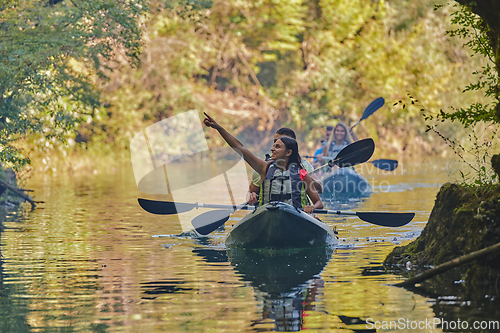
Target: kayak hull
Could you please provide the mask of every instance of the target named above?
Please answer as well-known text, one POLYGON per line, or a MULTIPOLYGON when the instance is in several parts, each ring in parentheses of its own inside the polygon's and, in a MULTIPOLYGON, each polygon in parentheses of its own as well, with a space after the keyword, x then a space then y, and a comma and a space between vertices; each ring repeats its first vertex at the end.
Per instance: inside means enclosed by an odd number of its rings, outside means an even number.
POLYGON ((274 202, 262 206, 251 212, 233 226, 228 235, 225 242, 226 246, 236 248, 302 248, 331 245, 337 244, 337 237, 332 229, 325 223, 310 215, 296 209, 292 206, 281 202, 274 202))
POLYGON ((319 196, 323 200, 331 200, 336 198, 355 197, 368 197, 371 193, 371 187, 367 179, 360 175, 350 168, 341 168, 331 175, 331 173, 324 175, 321 179, 323 183, 323 193, 319 196))

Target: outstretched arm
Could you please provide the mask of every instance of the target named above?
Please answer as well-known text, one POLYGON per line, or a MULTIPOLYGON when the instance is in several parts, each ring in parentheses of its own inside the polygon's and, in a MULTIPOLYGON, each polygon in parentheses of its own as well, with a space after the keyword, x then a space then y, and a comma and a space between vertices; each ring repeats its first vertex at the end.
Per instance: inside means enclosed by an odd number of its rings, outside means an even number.
POLYGON ((242 143, 228 132, 211 117, 208 114, 204 113, 206 117, 204 120, 204 124, 209 127, 216 129, 224 139, 234 150, 243 155, 244 160, 264 179, 268 163, 265 161, 257 157, 246 148, 244 146, 242 143))

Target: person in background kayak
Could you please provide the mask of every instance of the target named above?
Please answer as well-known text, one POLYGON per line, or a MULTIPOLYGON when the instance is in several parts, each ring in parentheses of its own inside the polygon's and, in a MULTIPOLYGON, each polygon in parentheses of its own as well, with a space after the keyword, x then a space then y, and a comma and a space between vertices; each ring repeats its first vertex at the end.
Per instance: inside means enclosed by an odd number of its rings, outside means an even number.
MULTIPOLYGON (((262 180, 259 174, 254 170, 252 175, 252 179, 249 188, 247 199, 248 204, 253 205, 259 202, 258 196, 260 192, 260 188, 262 183, 262 180)), ((288 137, 292 138, 296 140, 295 132, 291 129, 286 127, 282 127, 275 132, 274 137, 274 142, 276 142, 279 138, 284 137, 288 137)), ((323 192, 323 185, 321 180, 315 174, 310 174, 317 192, 320 194, 323 192)), ((306 160, 302 159, 301 163, 305 170, 309 173, 313 171, 314 167, 306 160)), ((302 205, 306 205, 309 204, 306 196, 303 200, 302 205)))
POLYGON ((330 138, 334 128, 334 127, 330 125, 326 127, 325 140, 322 140, 321 143, 321 147, 317 149, 314 155, 314 161, 313 159, 314 167, 317 167, 321 165, 322 165, 323 161, 319 159, 318 158, 318 154, 320 158, 321 157, 323 156, 322 153, 324 146, 326 145, 330 138))
POLYGON ((333 133, 330 137, 328 141, 323 148, 323 152, 316 157, 320 160, 322 157, 326 157, 334 159, 341 150, 349 144, 355 141, 359 140, 357 136, 352 129, 353 128, 349 129, 343 122, 339 122, 335 127, 333 133))
POLYGON ((228 132, 213 119, 205 113, 204 124, 217 130, 227 143, 235 150, 241 153, 245 161, 260 175, 263 180, 261 188, 260 203, 264 204, 271 201, 281 201, 293 205, 295 208, 300 209, 307 213, 313 213, 314 209, 323 209, 323 204, 313 184, 312 179, 302 167, 301 161, 296 140, 288 137, 282 137, 277 140, 271 149, 271 161, 266 161, 257 157, 251 152, 237 139, 228 132), (301 200, 305 192, 314 204, 302 206, 301 200))

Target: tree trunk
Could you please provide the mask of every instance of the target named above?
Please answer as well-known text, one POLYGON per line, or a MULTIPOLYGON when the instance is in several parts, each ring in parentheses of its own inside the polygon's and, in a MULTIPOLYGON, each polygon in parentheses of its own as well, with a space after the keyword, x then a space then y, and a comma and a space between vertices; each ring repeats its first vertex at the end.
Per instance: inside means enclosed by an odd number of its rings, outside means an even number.
POLYGON ((8 189, 18 196, 22 198, 30 203, 32 207, 32 209, 34 209, 36 205, 35 201, 30 197, 22 192, 22 190, 10 185, 2 180, 0 180, 0 186, 4 187, 8 189))

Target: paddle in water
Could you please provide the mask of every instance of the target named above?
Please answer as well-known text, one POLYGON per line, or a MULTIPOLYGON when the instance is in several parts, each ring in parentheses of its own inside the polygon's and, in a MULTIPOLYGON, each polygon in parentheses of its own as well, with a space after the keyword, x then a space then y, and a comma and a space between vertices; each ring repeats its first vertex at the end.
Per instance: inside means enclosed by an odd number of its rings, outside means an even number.
MULTIPOLYGON (((198 233, 205 235, 215 230, 226 222, 235 210, 252 210, 257 208, 255 206, 243 205, 231 206, 233 205, 207 204, 174 203, 181 207, 201 208, 208 208, 225 209, 204 213, 193 219, 192 223, 198 233)), ((314 213, 321 214, 349 215, 357 216, 364 221, 380 226, 393 227, 403 226, 411 221, 416 213, 369 212, 355 212, 331 210, 315 210, 314 213)), ((166 213, 167 210, 172 208, 173 202, 151 200, 145 199, 139 199, 141 206, 151 213, 155 214, 177 214, 171 210, 166 213)))
MULTIPOLYGON (((403 226, 411 222, 415 215, 415 213, 403 213, 381 212, 355 212, 331 210, 314 210, 314 213, 319 214, 324 214, 345 215, 356 216, 366 222, 380 226, 389 227, 398 227, 403 226)), ((198 233, 202 235, 207 235, 223 225, 229 219, 229 215, 235 210, 229 211, 215 211, 204 213, 192 220, 192 223, 198 233), (206 221, 214 221, 208 223, 206 221)), ((256 209, 252 206, 245 206, 240 209, 250 210, 248 209, 256 209)))
POLYGON ((214 210, 216 211, 211 211, 201 214, 194 218, 191 222, 197 233, 203 235, 207 235, 223 225, 224 225, 234 211, 235 210, 214 210))
MULTIPOLYGON (((380 226, 391 227, 399 227, 408 224, 414 217, 416 213, 402 213, 380 212, 350 212, 327 210, 314 210, 314 213, 319 214, 326 214, 347 215, 356 216, 366 222, 380 226)), ((192 224, 198 234, 207 235, 222 226, 229 218, 234 211, 226 211, 218 210, 215 211, 204 213, 198 216, 192 220, 192 224), (208 223, 207 221, 213 221, 208 223)), ((251 205, 242 209, 255 209, 251 205)))

